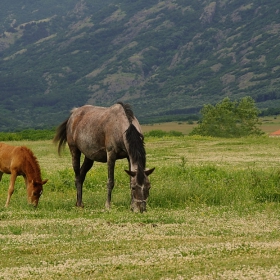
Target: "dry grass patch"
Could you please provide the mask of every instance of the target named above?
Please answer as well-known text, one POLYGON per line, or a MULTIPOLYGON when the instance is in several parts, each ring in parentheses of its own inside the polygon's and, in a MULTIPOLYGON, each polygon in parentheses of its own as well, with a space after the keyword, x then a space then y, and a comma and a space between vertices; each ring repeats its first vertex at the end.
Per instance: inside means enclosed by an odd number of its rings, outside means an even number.
POLYGON ((246 279, 252 276, 271 275, 275 280, 279 273, 278 263, 280 259, 279 242, 279 220, 276 215, 265 212, 242 217, 228 209, 222 214, 211 208, 204 208, 194 210, 190 209, 178 211, 171 211, 166 215, 173 219, 180 217, 181 223, 159 223, 161 211, 155 211, 137 217, 138 222, 114 222, 108 221, 116 215, 116 220, 120 220, 125 213, 101 214, 98 219, 84 218, 80 217, 71 219, 41 219, 3 220, 0 225, 1 254, 6 256, 0 269, 0 279, 77 279, 205 279, 231 279, 234 275, 239 275, 246 279), (144 223, 146 217, 157 221, 153 223, 144 223), (21 228, 20 234, 13 233, 13 228, 21 228))

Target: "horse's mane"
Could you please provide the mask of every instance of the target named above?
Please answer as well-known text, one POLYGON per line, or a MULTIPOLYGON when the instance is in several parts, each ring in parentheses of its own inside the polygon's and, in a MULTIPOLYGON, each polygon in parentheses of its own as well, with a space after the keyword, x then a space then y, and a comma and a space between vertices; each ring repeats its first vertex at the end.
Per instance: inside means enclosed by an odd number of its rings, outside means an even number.
POLYGON ((144 137, 142 133, 140 133, 132 123, 132 122, 134 118, 134 114, 129 104, 124 104, 121 102, 117 103, 121 105, 122 105, 123 108, 130 124, 128 128, 125 133, 126 133, 126 139, 128 143, 129 147, 129 151, 128 151, 130 158, 131 156, 132 161, 138 164, 137 181, 141 184, 143 183, 144 177, 144 172, 146 165, 146 154, 144 141, 144 137))
POLYGON ((20 146, 21 151, 23 155, 25 162, 29 164, 26 164, 26 169, 33 173, 35 176, 33 177, 37 178, 35 179, 41 181, 41 172, 39 163, 36 157, 30 149, 24 146, 20 146))
POLYGON ((120 104, 123 108, 130 124, 132 124, 132 122, 135 117, 131 107, 129 104, 125 104, 121 102, 118 102, 118 104, 120 104))

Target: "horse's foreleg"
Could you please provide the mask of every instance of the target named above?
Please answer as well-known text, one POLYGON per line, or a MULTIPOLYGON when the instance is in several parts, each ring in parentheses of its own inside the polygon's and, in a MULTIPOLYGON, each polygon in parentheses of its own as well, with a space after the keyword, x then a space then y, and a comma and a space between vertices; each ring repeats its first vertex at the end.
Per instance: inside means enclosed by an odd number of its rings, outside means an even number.
POLYGON ((5 206, 6 207, 8 207, 11 197, 14 191, 14 187, 17 175, 15 172, 12 172, 11 175, 10 182, 8 190, 8 195, 7 200, 5 206))
MULTIPOLYGON (((129 184, 131 192, 131 210, 135 209, 134 208, 133 197, 133 193, 131 188, 131 184, 132 178, 133 177, 129 176, 130 184, 129 184)), ((128 166, 129 165, 128 167, 130 172, 131 170, 131 163, 129 157, 127 158, 128 162, 128 166)))
POLYGON ((114 187, 114 171, 116 158, 115 154, 110 154, 109 152, 107 155, 108 173, 107 190, 107 199, 105 205, 106 208, 109 209, 111 204, 111 197, 112 191, 114 187))
POLYGON ((0 171, 0 182, 2 180, 3 172, 0 171))

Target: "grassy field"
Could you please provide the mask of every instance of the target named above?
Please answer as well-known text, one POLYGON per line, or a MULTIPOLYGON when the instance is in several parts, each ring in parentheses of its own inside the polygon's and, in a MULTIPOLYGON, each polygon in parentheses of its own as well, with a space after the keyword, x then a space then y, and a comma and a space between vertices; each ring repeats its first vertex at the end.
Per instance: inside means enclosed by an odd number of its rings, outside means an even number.
POLYGON ((152 187, 146 213, 136 214, 129 211, 130 194, 127 175, 122 170, 128 167, 126 161, 118 161, 116 167, 116 186, 113 192, 113 203, 111 211, 104 210, 106 194, 106 165, 97 163, 88 174, 84 188, 85 209, 78 209, 74 206, 76 194, 74 186, 70 155, 67 148, 62 157, 58 157, 56 149, 50 141, 9 142, 14 145, 26 145, 32 149, 40 162, 43 178, 48 178, 49 182, 45 186, 38 208, 34 209, 27 204, 25 186, 22 178, 17 179, 15 192, 11 200, 9 208, 4 208, 9 180, 9 175, 4 175, 0 185, 0 279, 181 279, 280 279, 280 171, 279 167, 280 155, 280 139, 266 137, 258 138, 222 139, 184 136, 180 137, 146 138, 147 164, 149 168, 156 167, 155 172, 150 176, 152 187))

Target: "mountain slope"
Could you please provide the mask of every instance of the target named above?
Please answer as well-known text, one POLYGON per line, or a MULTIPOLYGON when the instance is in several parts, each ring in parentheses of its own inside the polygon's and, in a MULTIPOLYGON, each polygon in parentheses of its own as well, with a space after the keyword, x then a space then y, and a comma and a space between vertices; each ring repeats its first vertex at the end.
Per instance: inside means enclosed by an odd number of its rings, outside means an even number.
POLYGON ((260 108, 280 107, 279 85, 280 81, 280 36, 280 5, 278 1, 273 0, 266 4, 262 1, 235 0, 205 1, 196 0, 134 1, 123 0, 119 1, 97 0, 93 2, 88 0, 75 1, 69 0, 54 1, 50 0, 29 2, 18 0, 16 5, 4 0, 0 5, 0 130, 8 130, 32 127, 46 127, 56 125, 65 118, 72 107, 87 103, 108 106, 120 100, 131 103, 138 118, 143 122, 160 116, 197 113, 204 103, 216 103, 227 95, 234 99, 249 95, 253 97, 260 108))

